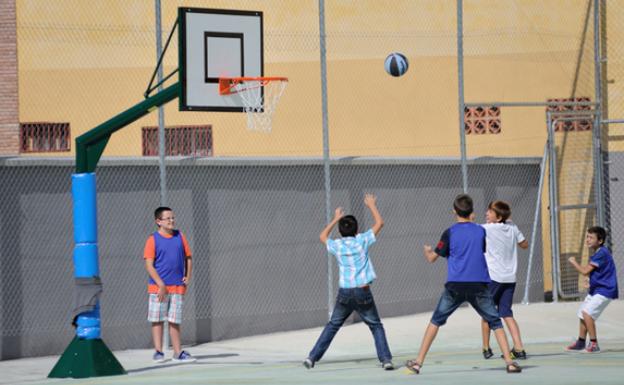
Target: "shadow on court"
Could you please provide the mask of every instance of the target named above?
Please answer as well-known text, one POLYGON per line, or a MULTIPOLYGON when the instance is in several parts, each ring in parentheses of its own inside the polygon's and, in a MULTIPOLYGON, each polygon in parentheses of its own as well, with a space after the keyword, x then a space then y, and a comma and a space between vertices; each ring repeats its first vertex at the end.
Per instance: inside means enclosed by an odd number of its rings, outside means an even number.
POLYGON ((437 385, 456 384, 536 384, 567 385, 595 383, 606 384, 622 384, 624 353, 624 302, 613 301, 598 320, 597 325, 601 354, 565 353, 564 348, 575 338, 579 328, 576 313, 579 303, 514 305, 514 315, 520 326, 528 359, 517 361, 524 368, 521 374, 507 374, 497 345, 492 345, 495 356, 488 360, 483 359, 481 352, 480 320, 474 310, 468 307, 458 309, 440 330, 419 375, 411 374, 404 366, 405 361, 416 356, 430 313, 402 317, 382 318, 396 367, 395 371, 384 371, 377 360, 373 340, 368 327, 361 323, 346 326, 341 329, 324 357, 310 370, 303 368, 302 362, 320 334, 322 328, 294 331, 215 342, 185 348, 198 359, 195 363, 174 363, 152 364, 150 349, 118 351, 113 352, 127 371, 127 375, 81 379, 46 379, 47 375, 59 356, 0 361, 0 384, 175 384, 296 384, 300 385, 323 384, 433 384, 437 385))

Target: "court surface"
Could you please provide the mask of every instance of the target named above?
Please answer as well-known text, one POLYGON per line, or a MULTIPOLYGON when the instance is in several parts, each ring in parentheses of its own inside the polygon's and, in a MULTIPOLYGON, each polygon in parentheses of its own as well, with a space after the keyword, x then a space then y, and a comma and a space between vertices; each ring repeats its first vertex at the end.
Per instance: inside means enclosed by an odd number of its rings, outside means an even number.
POLYGON ((312 370, 306 370, 301 364, 322 330, 318 328, 250 337, 191 346, 187 349, 199 360, 195 363, 183 364, 172 363, 152 364, 151 359, 152 350, 137 350, 115 351, 115 355, 127 371, 129 375, 83 379, 46 379, 47 375, 58 359, 56 356, 0 361, 0 384, 274 384, 437 384, 586 384, 590 383, 611 384, 624 384, 624 302, 618 299, 610 304, 597 323, 599 344, 602 350, 600 354, 567 353, 562 349, 577 336, 578 324, 576 313, 579 303, 544 303, 514 306, 515 315, 522 332, 528 359, 519 361, 525 370, 520 374, 506 374, 497 345, 492 345, 496 357, 489 360, 482 359, 479 319, 471 307, 461 307, 439 331, 420 375, 410 375, 403 366, 406 359, 416 356, 424 330, 430 318, 430 313, 383 319, 397 371, 383 371, 376 360, 372 336, 363 322, 345 326, 339 332, 324 358, 312 370))

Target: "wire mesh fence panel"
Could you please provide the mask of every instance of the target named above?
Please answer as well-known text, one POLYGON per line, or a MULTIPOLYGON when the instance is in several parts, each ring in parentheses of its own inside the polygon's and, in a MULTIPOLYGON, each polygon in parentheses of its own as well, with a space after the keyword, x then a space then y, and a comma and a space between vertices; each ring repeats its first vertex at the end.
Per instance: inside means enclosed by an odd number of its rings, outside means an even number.
MULTIPOLYGON (((529 157, 542 157, 547 137, 545 118, 548 110, 574 110, 589 109, 588 105, 568 105, 564 103, 584 102, 588 104, 594 102, 594 18, 592 1, 564 4, 554 1, 505 4, 494 1, 467 0, 463 2, 464 65, 463 80, 465 87, 464 127, 467 157, 471 159, 486 156, 507 156, 511 154, 529 157)), ((580 160, 570 159, 570 154, 585 155, 584 164, 593 170, 591 147, 591 117, 590 120, 560 122, 556 129, 573 140, 559 140, 557 145, 561 152, 568 154, 567 158, 559 158, 557 169, 561 201, 584 200, 578 189, 592 188, 593 179, 573 182, 575 187, 569 186, 577 171, 574 166, 580 160), (589 135, 589 143, 583 135, 583 153, 578 153, 577 131, 583 131, 589 135)), ((534 261, 543 266, 544 292, 552 291, 552 256, 550 248, 550 234, 548 189, 546 186, 541 197, 539 218, 544 222, 540 234, 533 234, 545 240, 542 254, 536 255, 534 261)), ((559 238, 563 249, 579 253, 578 220, 567 212, 561 212, 560 218, 559 238)), ((563 286, 577 289, 578 274, 570 271, 562 253, 561 265, 554 270, 565 275, 563 286)), ((490 199, 509 200, 515 217, 514 201, 501 192, 490 199)), ((521 251, 519 255, 526 257, 529 251, 521 251)), ((468 183, 469 192, 471 183, 469 178, 468 183)))
MULTIPOLYGON (((601 37, 600 42, 601 50, 602 120, 612 122, 603 125, 602 135, 605 179, 605 218, 611 246, 618 273, 619 283, 624 279, 624 239, 621 235, 624 230, 621 220, 624 214, 624 206, 622 186, 624 175, 620 166, 624 157, 624 91, 624 83, 616 81, 624 76, 624 47, 616 43, 624 25, 624 11, 618 2, 613 0, 600 0, 601 12, 600 16, 601 24, 601 37)), ((620 284, 620 296, 624 293, 620 284)))
MULTIPOLYGON (((164 106, 166 186, 160 181, 158 114, 149 114, 112 135, 97 168, 99 256, 104 292, 102 299, 103 339, 114 349, 152 346, 146 304, 146 275, 142 255, 146 237, 155 230, 153 210, 163 202, 175 209, 178 226, 190 240, 195 270, 185 301, 183 343, 194 343, 324 324, 338 283, 337 270, 317 236, 326 223, 326 210, 341 206, 358 218, 362 231, 372 225, 372 218, 363 203, 364 193, 375 193, 386 224, 370 254, 378 276, 373 289, 382 317, 433 310, 447 273, 445 263, 427 264, 422 254, 423 244, 435 244, 443 231, 453 223, 452 200, 462 189, 459 130, 467 130, 468 192, 475 198, 477 222, 481 222, 488 202, 497 198, 511 201, 514 221, 527 238, 536 240, 535 257, 530 267, 524 250, 520 256, 516 302, 527 288, 531 301, 540 301, 549 285, 549 224, 533 220, 538 202, 544 219, 548 199, 537 200, 541 156, 546 139, 545 106, 509 108, 486 103, 461 111, 466 121, 461 125, 457 100, 457 0, 401 0, 388 4, 374 0, 326 0, 322 16, 319 1, 235 0, 199 1, 162 1, 162 41, 166 40, 176 24, 179 6, 263 12, 263 75, 288 77, 289 85, 278 104, 270 132, 249 131, 245 113, 180 111, 177 100, 164 106), (384 60, 392 51, 404 54, 410 66, 400 78, 385 73, 384 60), (327 78, 321 75, 321 37, 326 39, 327 78), (329 163, 331 191, 325 191, 325 162, 329 163), (322 82, 327 86, 327 115, 323 116, 322 82), (328 138, 323 138, 323 117, 327 118, 328 138), (320 36, 321 16, 325 24, 325 36, 320 36)), ((55 1, 16 0, 21 156, 0 160, 2 211, 0 218, 0 297, 2 305, 0 358, 59 353, 71 339, 72 253, 71 175, 75 169, 75 138, 140 102, 156 63, 155 2, 140 0, 55 1)), ((551 99, 594 101, 590 2, 577 2, 562 9, 560 2, 509 2, 465 0, 464 8, 466 102, 546 102, 551 99)), ((175 74, 166 84, 177 83, 178 39, 174 36, 163 58, 164 74, 175 74)), ((613 218, 618 217, 615 197, 609 201, 613 218)), ((619 66, 614 64, 607 69, 616 77, 619 66)), ((618 93, 609 94, 616 106, 618 93)), ((609 153, 617 157, 617 145, 609 153)))

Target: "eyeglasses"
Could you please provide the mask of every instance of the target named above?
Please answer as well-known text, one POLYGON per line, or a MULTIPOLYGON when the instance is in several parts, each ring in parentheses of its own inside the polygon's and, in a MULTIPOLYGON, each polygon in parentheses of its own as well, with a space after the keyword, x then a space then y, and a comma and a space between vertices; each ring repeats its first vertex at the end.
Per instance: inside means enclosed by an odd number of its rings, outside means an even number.
POLYGON ((161 218, 158 220, 163 221, 175 221, 175 217, 171 217, 167 218, 161 218))

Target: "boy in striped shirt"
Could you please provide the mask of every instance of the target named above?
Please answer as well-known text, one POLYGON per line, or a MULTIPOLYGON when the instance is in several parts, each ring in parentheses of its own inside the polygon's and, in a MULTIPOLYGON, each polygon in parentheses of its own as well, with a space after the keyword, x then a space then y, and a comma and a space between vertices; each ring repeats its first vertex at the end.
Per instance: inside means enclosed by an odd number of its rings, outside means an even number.
POLYGON ((369 209, 375 221, 371 229, 363 233, 358 233, 358 226, 356 218, 351 215, 345 216, 342 208, 336 208, 334 218, 320 233, 320 241, 326 245, 328 252, 336 257, 339 267, 339 288, 334 309, 330 319, 303 364, 308 369, 314 368, 315 362, 320 360, 328 348, 337 332, 354 310, 369 327, 373 335, 378 358, 384 370, 393 370, 392 356, 389 349, 384 329, 377 311, 370 285, 376 277, 374 269, 368 255, 368 249, 376 240, 376 236, 384 225, 383 220, 376 206, 376 197, 371 194, 365 194, 364 203, 369 209), (336 224, 342 237, 334 240, 329 239, 329 235, 336 224))

